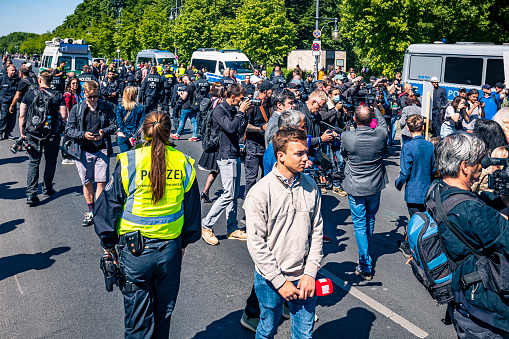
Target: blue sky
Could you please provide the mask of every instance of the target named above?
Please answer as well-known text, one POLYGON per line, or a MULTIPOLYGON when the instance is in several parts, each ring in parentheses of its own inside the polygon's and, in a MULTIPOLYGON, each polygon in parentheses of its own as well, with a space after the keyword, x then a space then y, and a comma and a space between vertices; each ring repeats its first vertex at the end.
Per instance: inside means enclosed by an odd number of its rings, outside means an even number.
POLYGON ((25 0, 21 1, 13 0, 0 1, 1 5, 2 18, 0 21, 0 36, 4 36, 16 31, 36 33, 40 34, 54 29, 64 21, 65 17, 73 13, 77 5, 84 0, 25 0), (26 14, 24 17, 20 16, 19 9, 22 9, 26 14))

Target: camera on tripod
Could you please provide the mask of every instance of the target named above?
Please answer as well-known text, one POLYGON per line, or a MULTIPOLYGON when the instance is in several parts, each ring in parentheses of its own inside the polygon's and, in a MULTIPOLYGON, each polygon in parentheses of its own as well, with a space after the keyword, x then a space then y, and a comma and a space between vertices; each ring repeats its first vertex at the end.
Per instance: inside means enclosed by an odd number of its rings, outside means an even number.
POLYGON ((486 168, 490 166, 503 166, 503 168, 495 170, 493 173, 488 175, 488 188, 492 189, 498 194, 502 195, 509 196, 509 158, 493 158, 486 156, 481 161, 482 168, 486 168))
POLYGON ((21 137, 17 139, 16 139, 15 143, 12 145, 10 149, 13 154, 15 154, 17 153, 19 148, 23 149, 24 148, 28 151, 32 149, 32 147, 25 138, 21 137))

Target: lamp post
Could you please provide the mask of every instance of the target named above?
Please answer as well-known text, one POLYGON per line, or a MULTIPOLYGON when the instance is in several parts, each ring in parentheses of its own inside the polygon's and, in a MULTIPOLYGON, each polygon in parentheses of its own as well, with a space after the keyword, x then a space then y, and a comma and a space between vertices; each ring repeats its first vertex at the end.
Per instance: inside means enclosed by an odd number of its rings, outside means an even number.
MULTIPOLYGON (((330 20, 322 26, 322 30, 327 25, 333 22, 334 22, 335 26, 335 27, 332 33, 332 38, 334 41, 338 41, 340 36, 339 31, 337 26, 338 18, 330 18, 320 17, 319 14, 319 0, 316 0, 316 5, 315 26, 315 30, 319 30, 319 21, 322 20, 330 20)), ((319 70, 318 67, 319 59, 319 55, 315 55, 315 80, 318 80, 318 74, 319 70)))
MULTIPOLYGON (((170 14, 169 19, 170 21, 174 21, 181 13, 183 9, 183 0, 180 0, 180 6, 177 4, 179 4, 179 0, 175 0, 175 7, 170 9, 170 14)), ((177 54, 177 47, 175 42, 175 51, 174 55, 176 56, 177 54)))

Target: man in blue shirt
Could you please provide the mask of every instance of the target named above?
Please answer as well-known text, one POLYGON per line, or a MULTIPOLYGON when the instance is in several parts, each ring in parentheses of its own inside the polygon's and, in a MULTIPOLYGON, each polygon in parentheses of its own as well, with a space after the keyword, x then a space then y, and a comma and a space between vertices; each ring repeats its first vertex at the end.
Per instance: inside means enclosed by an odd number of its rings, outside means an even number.
MULTIPOLYGON (((423 117, 414 113, 406 119, 406 123, 412 136, 411 140, 404 144, 401 152, 400 165, 400 172, 395 184, 397 189, 401 190, 404 184, 406 184, 404 198, 407 204, 410 218, 417 212, 425 212, 425 207, 426 195, 431 183, 433 177, 435 164, 434 157, 434 147, 432 143, 425 140, 422 134, 424 126, 423 117)), ((410 256, 410 250, 406 239, 404 242, 399 242, 398 246, 405 256, 410 256)))
POLYGON ((481 102, 485 115, 485 119, 491 120, 497 112, 497 104, 496 100, 493 95, 492 97, 491 90, 491 86, 488 84, 486 84, 482 86, 482 90, 484 94, 484 97, 480 98, 479 101, 481 102))

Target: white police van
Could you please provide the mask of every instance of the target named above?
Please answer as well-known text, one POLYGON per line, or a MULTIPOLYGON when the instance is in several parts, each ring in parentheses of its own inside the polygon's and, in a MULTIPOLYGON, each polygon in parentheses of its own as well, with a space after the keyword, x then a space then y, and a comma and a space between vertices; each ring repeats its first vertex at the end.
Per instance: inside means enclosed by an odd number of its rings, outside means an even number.
POLYGON ((230 49, 217 51, 215 48, 200 48, 196 51, 192 53, 191 66, 195 66, 199 70, 206 69, 205 74, 209 82, 218 82, 223 76, 223 72, 226 68, 235 69, 235 77, 241 81, 244 81, 246 75, 250 75, 253 74, 253 67, 248 57, 239 50, 230 49))
POLYGON ((76 40, 69 38, 63 40, 58 37, 54 37, 51 41, 46 41, 46 46, 40 63, 39 73, 47 68, 51 68, 55 69, 59 66, 61 61, 65 62, 65 68, 67 72, 75 72, 77 76, 81 74, 83 66, 92 64, 92 59, 90 50, 90 46, 86 44, 85 40, 76 40))
POLYGON ((136 59, 136 66, 139 67, 142 62, 146 64, 146 63, 151 62, 152 65, 157 67, 157 71, 161 76, 164 66, 168 64, 175 69, 178 67, 178 63, 174 54, 166 50, 146 49, 138 53, 136 59))
POLYGON ((459 94, 459 89, 464 86, 467 90, 474 88, 480 90, 482 85, 489 84, 494 87, 497 82, 504 82, 504 69, 503 52, 509 51, 509 45, 496 45, 489 43, 459 42, 455 44, 445 44, 441 42, 433 44, 414 44, 409 46, 405 53, 403 66, 402 79, 404 83, 410 83, 413 87, 417 87, 417 93, 422 94, 424 82, 429 82, 432 77, 437 77, 440 81, 440 86, 446 89, 448 99, 451 100, 459 94))

